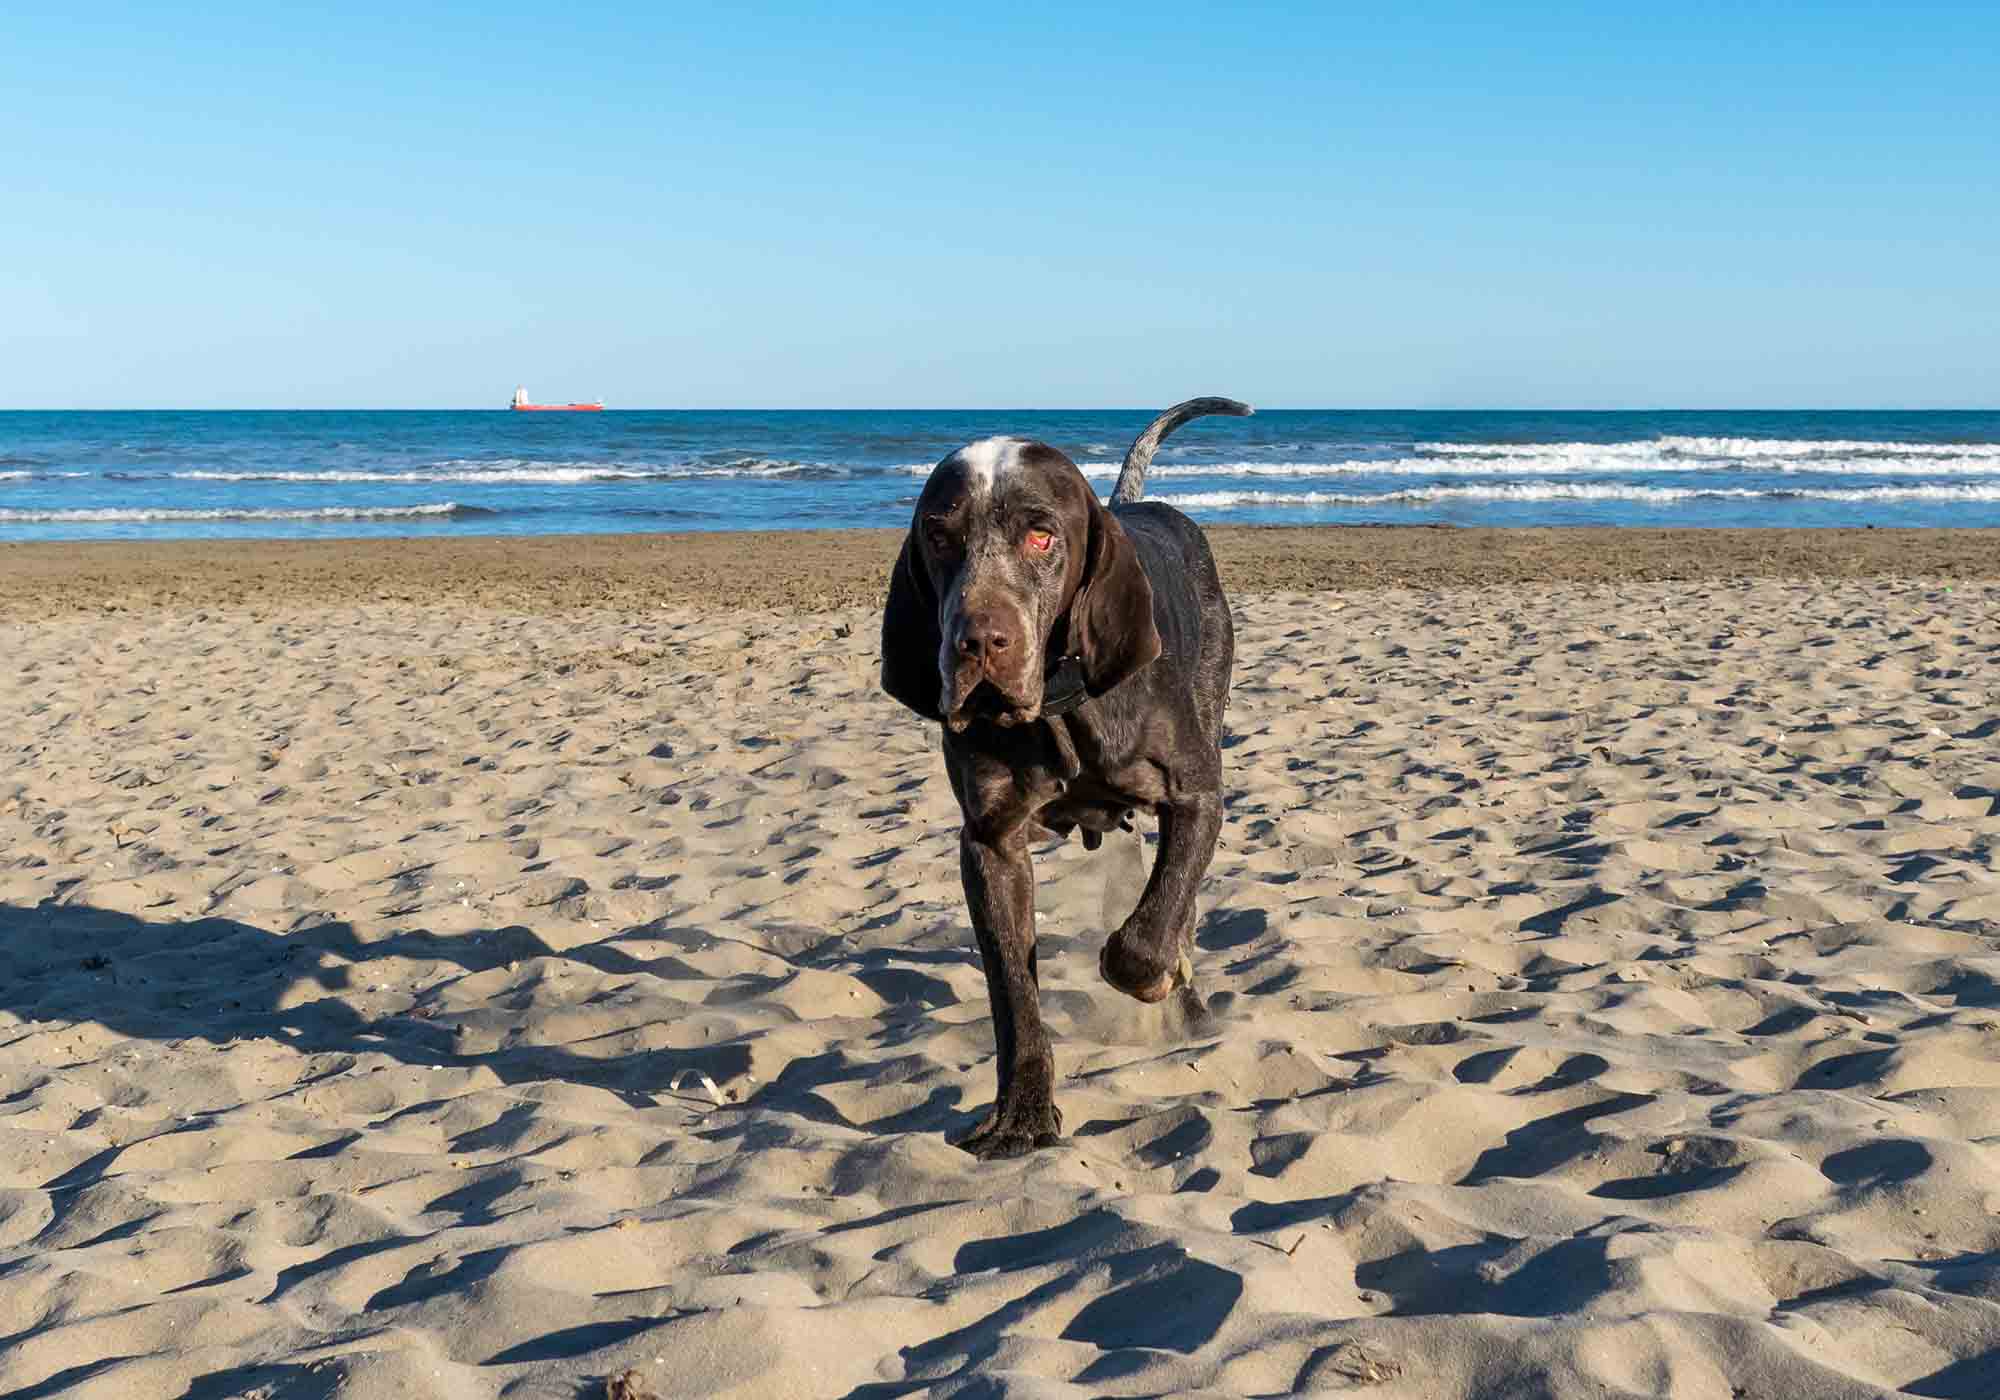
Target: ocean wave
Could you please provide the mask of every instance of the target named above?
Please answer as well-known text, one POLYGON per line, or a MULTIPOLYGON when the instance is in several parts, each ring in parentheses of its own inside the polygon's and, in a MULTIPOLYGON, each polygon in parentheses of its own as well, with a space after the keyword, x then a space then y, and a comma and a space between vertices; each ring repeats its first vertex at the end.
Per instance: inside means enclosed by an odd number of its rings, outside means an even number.
POLYGON ((1785 488, 1766 493, 1775 498, 1794 498, 1837 502, 1884 501, 1989 502, 2000 501, 2000 484, 1986 485, 1925 484, 1921 485, 1844 488, 1785 488))
POLYGON ((1769 457, 1794 459, 1873 457, 1904 458, 1940 457, 2000 459, 2000 442, 1934 443, 1868 440, 1799 440, 1728 437, 1667 437, 1659 439, 1664 449, 1677 455, 1729 459, 1759 459, 1769 457))
POLYGON ((551 467, 485 470, 481 471, 443 471, 423 469, 404 471, 333 470, 317 471, 225 471, 195 470, 167 473, 172 479, 210 482, 330 485, 375 483, 390 484, 506 484, 575 484, 627 480, 656 480, 670 474, 655 471, 598 467, 551 467))
MULTIPOLYGON (((1147 479, 1226 478, 1297 478, 1367 476, 1466 477, 1688 474, 1724 475, 1732 470, 1780 475, 1875 476, 1941 476, 2000 475, 2000 455, 1963 458, 1928 458, 1788 461, 1780 459, 1733 463, 1687 458, 1642 459, 1604 454, 1603 448, 1572 444, 1573 455, 1541 458, 1522 454, 1497 457, 1403 457, 1376 459, 1265 462, 1231 461, 1197 465, 1152 465, 1147 479)), ((1077 465, 1088 479, 1114 479, 1121 467, 1115 463, 1084 462, 1077 465)), ((909 464, 892 469, 908 475, 929 475, 931 465, 909 464)))
POLYGON ((1668 435, 1648 440, 1611 443, 1573 442, 1533 443, 1468 443, 1418 442, 1413 449, 1422 456, 1509 459, 1553 462, 1582 461, 1666 462, 1684 459, 1699 462, 1800 462, 1889 460, 2000 461, 2000 442, 1943 443, 1831 439, 1777 439, 1668 435))
POLYGON ((742 455, 724 459, 671 462, 606 462, 586 460, 490 459, 449 459, 407 472, 394 474, 394 479, 409 480, 424 472, 452 473, 438 478, 456 480, 530 480, 535 478, 514 473, 587 472, 607 474, 601 479, 776 478, 820 479, 853 475, 854 468, 834 462, 742 455))
POLYGON ((495 515, 499 512, 447 502, 400 507, 334 507, 293 509, 273 508, 102 508, 98 509, 0 510, 0 524, 95 523, 162 523, 236 520, 241 521, 350 521, 416 518, 460 518, 495 515))
POLYGON ((528 484, 567 485, 693 479, 774 479, 811 480, 850 476, 850 470, 828 464, 757 458, 724 465, 630 465, 589 462, 545 462, 517 459, 448 462, 403 470, 253 470, 231 471, 196 469, 167 473, 172 479, 232 483, 327 484, 528 484))
POLYGON ((1945 502, 2000 502, 2000 485, 1926 485, 1847 488, 1792 488, 1765 490, 1746 488, 1675 488, 1606 483, 1533 481, 1487 485, 1433 486, 1375 493, 1239 491, 1214 491, 1159 495, 1147 498, 1181 508, 1210 509, 1257 507, 1425 505, 1455 502, 1614 501, 1648 505, 1665 505, 1704 500, 1813 500, 1838 503, 1910 501, 1945 502))

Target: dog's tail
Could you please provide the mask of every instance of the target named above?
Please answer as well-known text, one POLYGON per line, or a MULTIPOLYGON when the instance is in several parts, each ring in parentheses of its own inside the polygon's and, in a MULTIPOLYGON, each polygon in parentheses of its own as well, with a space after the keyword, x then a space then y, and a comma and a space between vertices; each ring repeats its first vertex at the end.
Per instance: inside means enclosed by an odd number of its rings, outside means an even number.
POLYGON ((1137 502, 1143 493, 1146 473, 1161 442, 1181 425, 1196 417, 1219 414, 1248 417, 1255 411, 1247 404, 1231 399, 1213 396, 1196 398, 1180 403, 1159 416, 1135 441, 1127 452, 1111 498, 1113 504, 1137 502))

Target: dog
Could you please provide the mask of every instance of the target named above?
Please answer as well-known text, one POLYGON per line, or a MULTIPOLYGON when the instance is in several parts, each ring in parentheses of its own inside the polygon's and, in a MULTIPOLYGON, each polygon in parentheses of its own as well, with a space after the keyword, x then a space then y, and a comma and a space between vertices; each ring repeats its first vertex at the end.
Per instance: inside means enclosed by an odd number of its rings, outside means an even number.
POLYGON ((1014 1157, 1060 1141, 1052 1052, 1039 1008, 1031 840, 1062 838, 1079 829, 1088 850, 1145 808, 1158 816, 1159 850, 1139 902, 1102 948, 1099 972, 1114 988, 1150 1004, 1178 993, 1191 1015, 1202 1012, 1189 961, 1197 889, 1214 853, 1222 819, 1220 736, 1233 659, 1232 619, 1208 543, 1195 523, 1165 504, 1141 502, 1147 468, 1160 443, 1181 424, 1207 414, 1249 415, 1249 405, 1211 396, 1181 403, 1156 419, 1128 450, 1108 506, 1101 502, 1072 460, 1045 442, 993 437, 954 450, 933 469, 918 499, 892 576, 882 622, 881 683, 888 695, 927 720, 942 723, 945 768, 963 816, 959 867, 985 973, 996 1039, 998 1088, 992 1111, 956 1144, 981 1159, 1014 1157))

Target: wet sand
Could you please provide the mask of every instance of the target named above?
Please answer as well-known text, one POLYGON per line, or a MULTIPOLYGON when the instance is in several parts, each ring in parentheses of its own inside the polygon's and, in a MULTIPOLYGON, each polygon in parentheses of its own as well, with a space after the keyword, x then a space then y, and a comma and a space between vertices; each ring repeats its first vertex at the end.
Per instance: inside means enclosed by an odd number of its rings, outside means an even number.
MULTIPOLYGON (((0 545, 0 615, 36 617, 71 609, 362 604, 395 601, 536 610, 611 607, 716 606, 813 612, 880 603, 901 536, 891 530, 300 541, 107 542, 0 545)), ((1465 529, 1418 527, 1220 527, 1208 532, 1231 593, 1739 579, 1929 578, 1944 581, 2000 577, 2000 530, 1811 530, 1465 529)))

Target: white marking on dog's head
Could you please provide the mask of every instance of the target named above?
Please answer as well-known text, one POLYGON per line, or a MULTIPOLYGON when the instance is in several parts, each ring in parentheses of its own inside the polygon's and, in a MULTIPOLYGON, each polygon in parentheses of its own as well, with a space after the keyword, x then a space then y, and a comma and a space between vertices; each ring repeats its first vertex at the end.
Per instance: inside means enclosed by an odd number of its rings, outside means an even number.
POLYGON ((955 454, 963 465, 968 486, 976 493, 990 496, 997 478, 1013 468, 1018 460, 1021 447, 1025 445, 1025 439, 1008 436, 997 436, 980 440, 962 447, 955 454))

